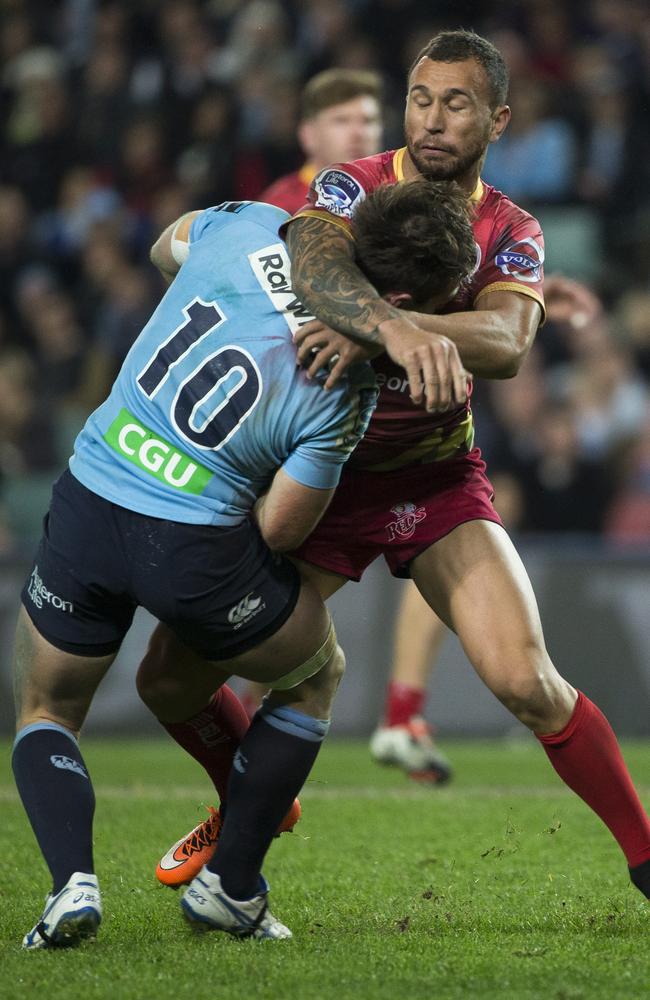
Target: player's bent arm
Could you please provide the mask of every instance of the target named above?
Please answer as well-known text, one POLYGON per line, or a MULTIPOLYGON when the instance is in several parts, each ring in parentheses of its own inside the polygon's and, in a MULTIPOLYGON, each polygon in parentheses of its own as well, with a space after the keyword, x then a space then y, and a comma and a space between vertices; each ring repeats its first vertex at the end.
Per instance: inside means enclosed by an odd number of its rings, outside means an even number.
POLYGON ((435 334, 445 336, 455 344, 465 368, 475 376, 492 379, 508 379, 516 375, 531 347, 542 318, 542 310, 538 301, 530 296, 511 291, 495 291, 487 292, 478 298, 473 311, 448 314, 410 314, 419 326, 435 334))
POLYGON ((201 213, 195 210, 182 216, 167 227, 159 237, 150 250, 150 259, 169 283, 176 275, 189 254, 189 235, 192 222, 201 213))
POLYGON ((416 324, 405 313, 382 299, 354 262, 352 243, 339 228, 331 223, 311 217, 300 217, 290 222, 285 238, 291 259, 292 286, 299 298, 319 320, 340 333, 360 341, 383 345, 392 360, 404 368, 408 379, 411 397, 416 404, 425 403, 428 411, 446 409, 451 405, 464 403, 467 392, 467 375, 455 344, 443 334, 432 335, 416 324))
POLYGON ((300 217, 290 222, 285 237, 291 260, 292 287, 299 299, 324 324, 351 338, 376 344, 384 344, 383 329, 395 322, 404 324, 404 314, 382 299, 355 263, 353 242, 340 228, 324 220, 311 217, 300 217))
POLYGON ((272 550, 282 552, 297 548, 313 530, 324 513, 334 493, 334 489, 319 489, 303 485, 289 476, 282 468, 276 472, 268 492, 255 505, 255 514, 262 536, 267 544, 272 550))

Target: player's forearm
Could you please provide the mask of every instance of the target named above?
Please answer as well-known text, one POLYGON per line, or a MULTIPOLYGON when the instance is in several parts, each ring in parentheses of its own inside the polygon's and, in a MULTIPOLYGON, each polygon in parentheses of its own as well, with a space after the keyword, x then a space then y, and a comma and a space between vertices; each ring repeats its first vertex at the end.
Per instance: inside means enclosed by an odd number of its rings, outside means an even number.
POLYGON ((411 314, 411 318, 422 328, 436 334, 446 336, 456 345, 464 366, 475 376, 492 379, 507 379, 515 376, 527 354, 533 339, 528 330, 523 331, 512 322, 511 317, 505 316, 497 310, 488 310, 445 315, 411 314))
POLYGON ((267 492, 258 499, 253 510, 262 536, 269 547, 274 551, 283 552, 290 551, 300 546, 315 527, 325 511, 334 493, 334 489, 317 489, 304 486, 298 483, 280 469, 276 474, 267 492))
POLYGON ((399 311, 381 298, 359 269, 353 258, 352 244, 343 233, 329 223, 314 218, 300 218, 290 224, 287 235, 287 243, 292 263, 292 287, 299 299, 321 322, 344 335, 361 342, 383 345, 383 332, 395 321, 400 321, 399 311))

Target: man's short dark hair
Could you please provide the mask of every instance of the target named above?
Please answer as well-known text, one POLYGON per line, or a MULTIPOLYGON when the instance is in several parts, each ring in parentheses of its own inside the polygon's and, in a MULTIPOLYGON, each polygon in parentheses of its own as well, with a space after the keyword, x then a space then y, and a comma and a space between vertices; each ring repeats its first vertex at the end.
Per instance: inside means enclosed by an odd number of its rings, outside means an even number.
POLYGON ((509 74, 506 64, 500 52, 491 42, 472 31, 461 29, 438 32, 423 48, 416 57, 408 73, 409 80, 416 65, 424 57, 441 62, 456 62, 474 59, 483 67, 490 86, 492 108, 505 104, 508 92, 509 74))
POLYGON ((471 207, 467 194, 454 182, 423 179, 376 188, 358 206, 352 219, 351 228, 358 265, 380 294, 409 292, 415 304, 422 304, 461 283, 472 273, 476 265, 476 246, 471 221, 471 207))
POLYGON ((370 96, 381 102, 382 86, 381 77, 375 71, 338 68, 332 68, 317 74, 306 83, 301 96, 301 120, 308 120, 324 110, 362 96, 370 96))

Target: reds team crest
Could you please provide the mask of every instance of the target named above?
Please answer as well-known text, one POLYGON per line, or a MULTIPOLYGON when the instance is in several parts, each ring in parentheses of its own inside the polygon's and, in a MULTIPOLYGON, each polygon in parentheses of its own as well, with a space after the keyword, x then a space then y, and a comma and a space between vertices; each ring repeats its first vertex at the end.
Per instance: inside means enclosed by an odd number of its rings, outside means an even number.
POLYGON ((398 504, 391 508, 391 512, 397 517, 386 525, 389 542, 397 539, 404 540, 412 537, 415 531, 416 525, 426 517, 426 511, 424 507, 418 507, 413 503, 408 501, 403 503, 398 504))

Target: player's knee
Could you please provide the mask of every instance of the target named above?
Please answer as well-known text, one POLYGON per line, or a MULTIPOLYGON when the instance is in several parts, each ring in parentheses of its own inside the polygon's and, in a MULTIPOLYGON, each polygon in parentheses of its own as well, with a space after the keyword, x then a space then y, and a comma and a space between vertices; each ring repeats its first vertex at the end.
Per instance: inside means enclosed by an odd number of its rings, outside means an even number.
POLYGON ((519 718, 533 710, 540 700, 541 687, 537 676, 525 675, 511 675, 501 680, 495 693, 506 708, 519 718))
POLYGON ((341 647, 337 644, 330 658, 314 678, 309 695, 312 713, 321 718, 327 718, 331 716, 332 707, 337 690, 345 671, 345 656, 341 647))
POLYGON ((344 652, 338 642, 331 658, 323 668, 322 672, 324 676, 323 679, 325 683, 336 691, 344 675, 346 667, 346 660, 344 652))
POLYGON ((557 723, 559 728, 568 708, 570 713, 571 697, 571 688, 557 673, 554 669, 542 669, 535 671, 530 671, 511 674, 500 686, 497 695, 503 704, 525 725, 533 730, 544 729, 551 732, 557 723))
POLYGON ((320 719, 329 719, 335 695, 345 670, 345 655, 336 641, 336 636, 332 628, 325 643, 315 656, 319 656, 323 659, 322 666, 299 684, 288 689, 272 685, 270 700, 273 704, 278 697, 285 701, 289 693, 293 703, 297 705, 307 714, 320 719))
POLYGON ((342 648, 337 643, 333 650, 331 655, 318 672, 310 680, 309 685, 313 691, 318 692, 321 697, 326 697, 331 704, 345 672, 346 660, 342 648))

